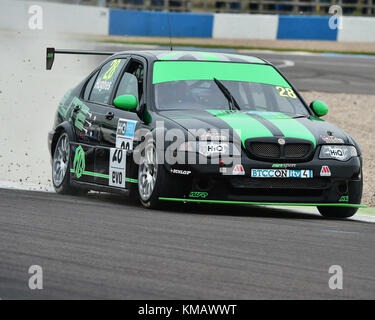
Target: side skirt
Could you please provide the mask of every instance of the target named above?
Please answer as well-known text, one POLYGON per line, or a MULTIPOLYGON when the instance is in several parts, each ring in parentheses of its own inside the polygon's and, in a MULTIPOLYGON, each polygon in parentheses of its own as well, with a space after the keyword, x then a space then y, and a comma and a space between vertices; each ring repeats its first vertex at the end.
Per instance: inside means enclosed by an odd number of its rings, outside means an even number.
POLYGON ((71 180, 71 184, 77 187, 85 189, 88 189, 101 192, 114 193, 124 195, 129 195, 129 189, 125 189, 112 187, 94 184, 95 183, 82 182, 71 180))

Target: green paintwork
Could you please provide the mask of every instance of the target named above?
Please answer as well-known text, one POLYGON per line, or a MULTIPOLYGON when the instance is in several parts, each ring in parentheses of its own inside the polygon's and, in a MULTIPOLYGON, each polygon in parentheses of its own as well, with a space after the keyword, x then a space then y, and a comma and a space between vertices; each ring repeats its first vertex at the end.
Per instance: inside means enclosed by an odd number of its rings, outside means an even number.
POLYGON ((349 202, 349 196, 341 196, 339 200, 339 202, 349 202))
POLYGON ((85 154, 83 149, 82 146, 78 146, 75 152, 75 155, 73 163, 73 170, 75 173, 77 178, 80 178, 85 170, 85 154))
MULTIPOLYGON (((90 176, 103 178, 108 179, 109 179, 109 175, 105 174, 96 173, 94 172, 84 171, 83 170, 82 175, 86 175, 90 176)), ((129 178, 125 178, 126 183, 127 182, 134 183, 138 183, 138 180, 136 179, 129 178)), ((69 171, 74 174, 75 172, 74 168, 69 171)))
POLYGON ((245 140, 250 138, 263 137, 273 137, 273 135, 269 129, 267 128, 260 122, 254 118, 249 116, 246 114, 238 112, 232 112, 216 110, 205 110, 225 121, 228 125, 234 129, 241 139, 241 140, 244 145, 245 140))
POLYGON ((313 134, 302 124, 299 121, 281 113, 271 112, 255 112, 243 113, 235 111, 205 110, 220 118, 233 128, 240 137, 243 144, 244 144, 245 140, 250 138, 265 137, 272 137, 273 135, 267 127, 251 115, 258 115, 269 121, 279 128, 285 137, 303 139, 308 140, 313 142, 314 146, 316 146, 316 140, 313 134))
POLYGON ((249 61, 247 62, 256 63, 264 64, 266 63, 262 60, 256 57, 242 55, 232 54, 225 54, 230 57, 239 59, 249 61))
POLYGON ((159 200, 163 201, 184 202, 206 203, 221 204, 229 204, 252 205, 261 205, 284 206, 322 206, 345 207, 367 208, 367 206, 358 204, 354 204, 332 203, 283 203, 261 202, 236 201, 213 200, 192 199, 176 198, 169 198, 159 197, 159 200))
POLYGON ((241 63, 221 62, 189 61, 158 61, 154 63, 153 78, 153 84, 183 80, 211 80, 215 78, 219 80, 240 81, 260 83, 281 86, 290 88, 290 86, 287 82, 272 66, 265 65, 241 63))
POLYGON ((324 102, 320 101, 317 100, 317 101, 312 102, 312 108, 316 114, 320 117, 325 116, 328 112, 328 107, 324 102))
POLYGON ((208 194, 207 192, 192 191, 191 193, 190 191, 189 197, 196 198, 205 198, 209 195, 208 194))
POLYGON ((160 60, 168 60, 172 58, 178 54, 180 54, 180 52, 178 51, 174 51, 172 52, 167 54, 160 58, 160 60))
POLYGON ((197 54, 201 56, 206 60, 211 61, 221 61, 221 59, 217 56, 214 54, 209 53, 205 52, 194 52, 194 54, 197 54))
POLYGON ((282 132, 285 137, 290 138, 295 138, 308 140, 313 142, 315 148, 316 146, 316 140, 314 136, 308 128, 307 128, 301 123, 297 120, 291 117, 284 114, 279 113, 275 113, 269 112, 271 113, 260 113, 261 116, 269 121, 273 124, 282 132))
POLYGON ((138 101, 136 97, 133 95, 127 94, 125 95, 121 95, 117 97, 114 101, 114 105, 119 108, 127 110, 131 110, 136 108, 138 105, 138 101))

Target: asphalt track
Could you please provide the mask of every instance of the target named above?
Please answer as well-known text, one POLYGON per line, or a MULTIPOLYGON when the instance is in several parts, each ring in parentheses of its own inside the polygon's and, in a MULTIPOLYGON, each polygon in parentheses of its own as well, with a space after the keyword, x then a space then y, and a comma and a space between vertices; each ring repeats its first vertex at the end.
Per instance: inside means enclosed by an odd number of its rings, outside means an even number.
POLYGON ((315 91, 337 93, 370 94, 375 94, 375 56, 371 56, 365 57, 357 56, 309 54, 299 53, 290 54, 280 53, 276 53, 254 52, 253 54, 260 56, 268 60, 275 65, 280 65, 282 71, 291 82, 301 91, 315 91))
POLYGON ((375 252, 373 245, 375 239, 374 224, 352 221, 327 220, 315 215, 257 207, 177 206, 161 211, 148 210, 119 197, 102 194, 79 198, 48 193, 0 189, 0 299, 38 299, 45 298, 80 299, 114 298, 127 299, 322 299, 350 298, 375 299, 375 275, 374 270, 375 252), (43 290, 29 290, 28 285, 28 267, 36 264, 43 268, 43 290), (343 290, 331 290, 328 285, 329 275, 328 270, 331 265, 340 265, 343 269, 343 290))

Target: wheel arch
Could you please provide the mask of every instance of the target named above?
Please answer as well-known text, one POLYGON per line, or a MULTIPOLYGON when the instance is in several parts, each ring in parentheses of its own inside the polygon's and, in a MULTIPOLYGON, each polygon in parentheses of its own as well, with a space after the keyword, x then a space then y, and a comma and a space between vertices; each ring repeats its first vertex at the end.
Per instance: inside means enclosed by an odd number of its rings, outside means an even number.
POLYGON ((71 124, 67 121, 65 121, 63 122, 55 128, 55 131, 52 139, 51 148, 51 157, 53 157, 53 153, 54 155, 56 145, 59 138, 62 133, 62 132, 66 132, 70 141, 75 141, 75 134, 71 124))

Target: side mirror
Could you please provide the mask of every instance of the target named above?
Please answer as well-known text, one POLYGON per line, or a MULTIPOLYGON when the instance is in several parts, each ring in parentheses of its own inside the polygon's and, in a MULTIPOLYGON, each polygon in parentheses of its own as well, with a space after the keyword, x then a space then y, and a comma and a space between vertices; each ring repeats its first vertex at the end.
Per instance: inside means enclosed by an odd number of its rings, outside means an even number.
POLYGON ((310 106, 316 114, 320 117, 325 116, 328 112, 328 107, 324 102, 316 100, 311 103, 310 106))
POLYGON ((122 109, 128 110, 132 110, 136 109, 138 105, 138 101, 136 97, 133 95, 128 94, 124 95, 121 95, 117 97, 114 101, 114 105, 119 108, 122 109))

